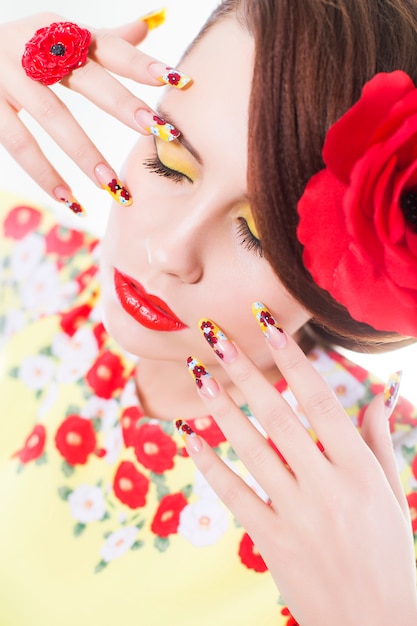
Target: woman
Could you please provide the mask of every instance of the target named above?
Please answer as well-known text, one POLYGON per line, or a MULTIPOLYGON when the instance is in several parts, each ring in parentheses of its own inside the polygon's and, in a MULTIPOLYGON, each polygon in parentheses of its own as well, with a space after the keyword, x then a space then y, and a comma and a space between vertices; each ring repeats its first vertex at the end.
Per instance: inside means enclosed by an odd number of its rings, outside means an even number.
MULTIPOLYGON (((321 152, 328 128, 358 100, 363 84, 378 72, 402 70, 414 78, 417 18, 408 3, 341 3, 293 2, 224 2, 183 58, 179 68, 193 85, 164 92, 156 115, 181 133, 170 142, 149 132, 149 124, 127 160, 100 253, 101 314, 97 305, 96 244, 86 235, 61 230, 36 208, 15 205, 3 222, 8 255, 4 266, 6 337, 1 395, 7 422, 2 443, 3 564, 0 608, 5 624, 124 623, 190 623, 334 624, 415 624, 416 615, 415 572, 408 506, 397 473, 387 425, 398 389, 398 377, 369 404, 376 383, 333 351, 314 345, 318 332, 356 348, 408 342, 414 330, 410 292, 396 303, 395 316, 386 303, 375 312, 365 294, 351 302, 352 288, 335 300, 326 293, 341 290, 337 281, 321 289, 325 278, 315 264, 319 234, 309 216, 320 215, 317 197, 332 203, 346 192, 330 167, 311 179, 322 167, 321 152), (353 423, 305 355, 303 349, 338 392, 353 423), (235 523, 225 511, 203 475, 237 517, 235 523), (282 595, 278 603, 258 547, 282 595), (306 253, 297 241, 295 205, 301 197, 299 235, 306 253), (174 430, 173 419, 186 441, 186 450, 174 430), (196 477, 187 451, 202 472, 196 477), (267 345, 251 314, 252 310, 267 339, 267 345), (190 384, 187 364, 199 392, 190 384), (361 421, 363 440, 355 429, 361 421), (389 313, 393 328, 384 325, 389 313), (236 460, 235 451, 251 473, 236 460), (356 309, 352 318, 344 306, 356 309)), ((390 423, 404 444, 401 457, 409 504, 414 502, 415 415, 404 401, 390 423)), ((401 85, 403 98, 409 87, 402 73, 388 77, 401 85)), ((385 279, 385 287, 403 295, 407 287, 385 279)), ((50 193, 63 183, 48 169, 50 193)), ((64 80, 82 83, 82 68, 64 80)), ((411 230, 412 218, 404 207, 403 226, 411 230)), ((105 63, 105 40, 94 54, 105 63)), ((332 278, 338 273, 323 265, 332 278)))

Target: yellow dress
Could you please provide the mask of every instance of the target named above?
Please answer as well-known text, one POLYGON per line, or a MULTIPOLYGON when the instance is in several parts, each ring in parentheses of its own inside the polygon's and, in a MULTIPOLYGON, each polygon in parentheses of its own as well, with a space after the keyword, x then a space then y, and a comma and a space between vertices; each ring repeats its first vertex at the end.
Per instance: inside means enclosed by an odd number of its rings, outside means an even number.
MULTIPOLYGON (((132 376, 136 364, 134 358, 121 350, 106 333, 101 322, 96 273, 100 244, 89 235, 57 225, 47 211, 7 194, 0 195, 0 626, 205 626, 294 626, 295 622, 284 605, 260 557, 243 528, 233 519, 192 463, 172 423, 148 418, 140 408, 132 376)), ((336 392, 350 415, 357 422, 373 394, 382 389, 381 383, 339 355, 319 348, 311 352, 311 359, 336 392)), ((417 414, 409 403, 402 399, 391 422, 399 463, 417 531, 417 414)), ((241 475, 246 472, 210 416, 189 422, 241 475)), ((282 383, 278 388, 297 409, 291 393, 282 383)), ((251 419, 248 407, 242 407, 251 419)))

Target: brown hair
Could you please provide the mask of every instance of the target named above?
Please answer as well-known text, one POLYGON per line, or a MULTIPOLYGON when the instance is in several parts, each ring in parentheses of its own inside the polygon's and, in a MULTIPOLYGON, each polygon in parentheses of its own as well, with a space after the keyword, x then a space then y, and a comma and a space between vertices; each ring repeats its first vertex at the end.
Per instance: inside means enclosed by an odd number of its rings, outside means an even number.
POLYGON ((255 38, 255 62, 250 104, 248 190, 255 219, 266 257, 287 289, 313 316, 310 326, 316 334, 328 341, 358 351, 376 351, 396 348, 414 341, 394 333, 377 331, 370 326, 353 320, 347 310, 314 282, 302 263, 302 247, 296 236, 298 217, 296 206, 308 180, 324 166, 321 153, 327 129, 360 98, 363 85, 376 73, 403 69, 417 85, 417 4, 412 0, 224 0, 210 18, 202 34, 218 19, 233 11, 255 38))

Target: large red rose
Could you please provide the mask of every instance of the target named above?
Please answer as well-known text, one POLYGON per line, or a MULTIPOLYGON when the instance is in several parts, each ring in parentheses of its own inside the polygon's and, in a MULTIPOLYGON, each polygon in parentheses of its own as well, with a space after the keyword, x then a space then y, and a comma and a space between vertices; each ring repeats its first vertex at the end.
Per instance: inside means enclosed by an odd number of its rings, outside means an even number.
POLYGON ((23 448, 14 454, 13 456, 19 458, 20 462, 24 464, 30 461, 35 460, 41 456, 44 450, 46 439, 46 431, 44 426, 38 423, 26 439, 23 448))
POLYGON ((243 565, 244 565, 248 568, 260 573, 267 571, 267 567, 263 559, 260 554, 257 550, 252 540, 249 535, 245 533, 241 541, 239 548, 239 556, 243 565))
POLYGON ((347 308, 355 320, 368 323, 379 330, 396 331, 405 335, 417 336, 417 88, 404 72, 396 71, 391 73, 380 73, 367 83, 358 102, 332 126, 328 133, 323 150, 323 156, 326 167, 309 181, 298 206, 300 218, 298 237, 304 247, 304 263, 316 282, 347 308))
POLYGON ((177 446, 173 439, 162 431, 159 425, 149 424, 144 424, 138 428, 134 440, 134 449, 137 460, 145 467, 156 473, 161 473, 174 467, 174 458, 177 453, 177 446))
POLYGON ((91 40, 91 34, 87 29, 83 29, 71 22, 58 22, 37 30, 32 38, 26 45, 22 60, 22 65, 27 75, 34 80, 39 81, 46 85, 55 84, 71 71, 83 65, 87 61, 88 50, 91 40))
POLYGON ((146 498, 149 486, 149 479, 140 472, 137 469, 133 463, 129 461, 123 461, 120 464, 115 475, 113 483, 113 490, 116 496, 122 503, 127 505, 129 508, 134 509, 145 506, 146 498))
POLYGON ((125 382, 123 364, 118 356, 109 351, 105 351, 95 362, 93 366, 88 372, 86 376, 86 380, 98 397, 106 399, 110 399, 116 391, 122 388, 125 382))
POLYGON ((179 493, 166 495, 161 500, 151 525, 152 532, 161 537, 165 538, 172 534, 176 533, 178 529, 181 512, 187 504, 187 500, 183 494, 180 491, 179 493))
POLYGON ((85 464, 90 456, 96 449, 96 435, 92 423, 88 420, 76 415, 70 415, 64 421, 57 430, 55 437, 55 443, 58 450, 64 458, 70 465, 85 464))
POLYGON ((3 227, 5 236, 16 239, 21 239, 31 232, 35 230, 41 221, 41 214, 38 210, 28 206, 16 206, 10 211, 4 221, 3 227))

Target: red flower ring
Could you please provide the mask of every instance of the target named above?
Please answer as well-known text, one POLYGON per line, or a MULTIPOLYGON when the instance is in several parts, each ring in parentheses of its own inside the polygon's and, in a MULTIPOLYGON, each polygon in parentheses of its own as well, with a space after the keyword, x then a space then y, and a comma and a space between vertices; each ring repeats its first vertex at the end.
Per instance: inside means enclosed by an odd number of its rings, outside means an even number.
POLYGON ((87 59, 89 45, 92 37, 90 31, 70 22, 58 22, 37 30, 32 38, 26 43, 24 53, 22 57, 22 65, 27 75, 34 80, 39 81, 46 85, 50 85, 56 83, 73 70, 84 65, 87 59))
POLYGON ((298 205, 300 220, 297 237, 304 246, 303 258, 305 266, 317 283, 348 309, 353 318, 383 331, 395 331, 404 335, 417 336, 417 89, 407 74, 401 71, 377 74, 365 86, 358 102, 331 127, 322 150, 326 168, 311 178, 298 205))

